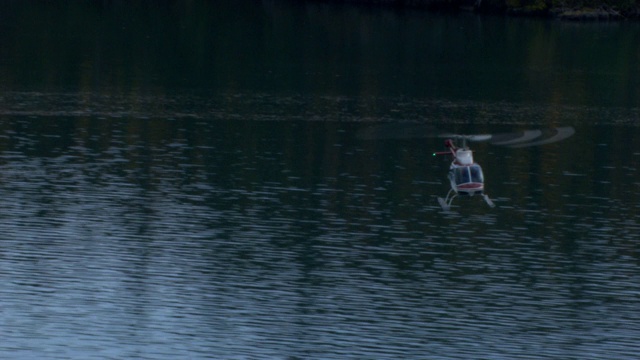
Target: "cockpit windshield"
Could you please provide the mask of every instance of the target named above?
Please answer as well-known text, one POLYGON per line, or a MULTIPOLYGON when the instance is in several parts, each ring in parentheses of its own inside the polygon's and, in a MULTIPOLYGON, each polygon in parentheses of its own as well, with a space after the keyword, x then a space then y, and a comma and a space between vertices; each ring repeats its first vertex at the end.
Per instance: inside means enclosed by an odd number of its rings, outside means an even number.
POLYGON ((480 166, 476 164, 469 166, 464 166, 454 169, 455 181, 456 185, 461 185, 469 183, 482 183, 484 182, 482 170, 480 166))

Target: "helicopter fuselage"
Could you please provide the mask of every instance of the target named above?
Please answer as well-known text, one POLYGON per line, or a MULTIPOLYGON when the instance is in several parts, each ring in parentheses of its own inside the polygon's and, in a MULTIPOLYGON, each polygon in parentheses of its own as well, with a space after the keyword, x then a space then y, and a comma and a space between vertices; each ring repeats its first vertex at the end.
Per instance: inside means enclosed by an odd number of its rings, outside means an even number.
POLYGON ((452 147, 450 150, 454 158, 450 166, 448 177, 449 178, 452 190, 461 195, 469 195, 482 194, 484 190, 484 178, 481 166, 473 161, 473 155, 472 151, 466 148, 456 148, 452 147))
POLYGON ((484 181, 482 169, 479 164, 465 165, 457 165, 452 162, 448 175, 452 189, 460 195, 467 195, 472 196, 478 194, 482 194, 484 191, 484 181))

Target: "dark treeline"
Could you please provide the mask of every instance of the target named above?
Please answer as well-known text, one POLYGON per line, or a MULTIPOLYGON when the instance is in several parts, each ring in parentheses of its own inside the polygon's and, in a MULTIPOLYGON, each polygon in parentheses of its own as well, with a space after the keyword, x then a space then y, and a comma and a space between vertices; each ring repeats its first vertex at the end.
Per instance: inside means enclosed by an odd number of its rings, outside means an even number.
POLYGON ((553 17, 568 20, 607 20, 640 19, 640 0, 321 0, 331 2, 346 2, 385 6, 421 8, 425 9, 443 11, 472 11, 486 13, 499 13, 517 16, 532 16, 553 17))

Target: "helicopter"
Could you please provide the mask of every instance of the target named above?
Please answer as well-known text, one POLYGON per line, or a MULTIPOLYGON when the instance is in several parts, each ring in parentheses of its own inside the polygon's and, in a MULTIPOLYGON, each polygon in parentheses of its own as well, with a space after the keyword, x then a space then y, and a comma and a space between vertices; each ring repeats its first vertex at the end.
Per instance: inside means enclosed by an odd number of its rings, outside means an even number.
POLYGON ((473 152, 466 145, 466 141, 472 138, 472 135, 468 136, 459 135, 454 137, 463 140, 463 146, 457 147, 453 139, 446 139, 445 146, 449 151, 435 152, 433 156, 440 155, 451 154, 453 159, 449 168, 449 172, 447 176, 450 183, 451 187, 445 198, 439 197, 437 198, 440 205, 444 211, 449 210, 454 199, 459 195, 473 196, 477 195, 481 196, 488 205, 493 208, 495 205, 488 195, 484 193, 484 176, 481 166, 473 161, 473 152))
POLYGON ((432 156, 443 155, 451 155, 452 159, 447 177, 450 183, 451 188, 444 198, 438 197, 438 202, 444 211, 450 210, 453 200, 458 196, 472 196, 479 195, 489 207, 494 208, 495 204, 484 191, 484 175, 481 166, 473 160, 473 152, 467 145, 467 141, 491 141, 491 144, 516 148, 543 145, 563 140, 573 135, 576 131, 571 127, 554 128, 555 134, 549 137, 538 140, 545 133, 540 130, 527 130, 519 133, 472 135, 442 134, 438 137, 446 138, 445 143, 446 151, 434 152, 432 156), (461 146, 457 146, 455 140, 462 141, 461 146))

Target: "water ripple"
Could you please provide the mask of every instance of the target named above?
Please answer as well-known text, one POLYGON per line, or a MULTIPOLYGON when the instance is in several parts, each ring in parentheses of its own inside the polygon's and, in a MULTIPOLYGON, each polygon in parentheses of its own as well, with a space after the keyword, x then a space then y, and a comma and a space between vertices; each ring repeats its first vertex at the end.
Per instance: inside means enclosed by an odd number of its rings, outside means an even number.
POLYGON ((491 210, 470 198, 448 215, 440 212, 433 195, 447 188, 417 159, 398 167, 396 163, 405 159, 397 147, 407 144, 387 144, 386 150, 399 156, 392 161, 367 163, 378 151, 353 141, 359 127, 350 125, 294 127, 290 124, 249 124, 259 142, 241 146, 245 134, 232 123, 204 123, 198 131, 208 137, 198 141, 187 130, 191 124, 172 121, 154 123, 165 130, 145 140, 123 131, 131 122, 97 123, 67 138, 62 137, 75 120, 63 118, 52 129, 42 122, 44 134, 23 130, 0 156, 0 207, 1 318, 6 327, 0 352, 20 358, 292 358, 431 358, 633 358, 640 331, 637 310, 640 279, 635 271, 639 257, 635 235, 639 227, 633 194, 604 196, 585 187, 564 185, 562 181, 583 181, 557 173, 557 188, 527 183, 535 190, 523 197, 508 188, 494 188, 501 205, 491 210), (293 141, 291 149, 300 149, 303 141, 324 130, 327 137, 344 136, 342 146, 320 146, 320 154, 307 151, 299 154, 273 144, 293 141), (543 192, 555 195, 562 191, 572 194, 562 203, 543 192), (291 138, 281 137, 285 130, 294 132, 291 138), (47 138, 65 139, 51 144, 47 138))

